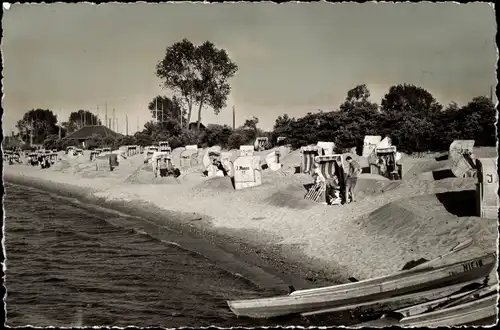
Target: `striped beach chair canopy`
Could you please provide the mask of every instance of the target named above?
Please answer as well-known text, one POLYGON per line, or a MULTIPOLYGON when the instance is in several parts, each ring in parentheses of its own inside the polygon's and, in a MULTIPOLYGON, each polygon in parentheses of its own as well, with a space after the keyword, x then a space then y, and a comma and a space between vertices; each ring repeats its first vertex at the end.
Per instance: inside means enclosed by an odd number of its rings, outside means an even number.
POLYGON ((311 145, 309 146, 305 146, 300 149, 302 161, 301 162, 301 172, 304 173, 309 174, 313 174, 314 161, 314 157, 318 156, 320 152, 320 148, 316 145, 311 145))
POLYGON ((166 152, 171 153, 171 147, 169 146, 160 146, 159 151, 162 152, 166 152))
POLYGON ((166 146, 170 146, 169 145, 168 141, 159 141, 158 144, 160 147, 166 146))
POLYGON ((386 154, 396 154, 397 150, 397 147, 395 146, 389 146, 391 147, 381 148, 377 147, 376 149, 376 153, 377 155, 386 154))
POLYGON ((265 147, 268 142, 268 138, 266 137, 257 137, 254 143, 254 146, 255 150, 261 150, 265 149, 265 147))
POLYGON ((319 170, 319 174, 326 180, 337 176, 339 180, 343 178, 339 176, 343 176, 346 166, 343 155, 337 154, 332 155, 315 156, 315 160, 319 170))

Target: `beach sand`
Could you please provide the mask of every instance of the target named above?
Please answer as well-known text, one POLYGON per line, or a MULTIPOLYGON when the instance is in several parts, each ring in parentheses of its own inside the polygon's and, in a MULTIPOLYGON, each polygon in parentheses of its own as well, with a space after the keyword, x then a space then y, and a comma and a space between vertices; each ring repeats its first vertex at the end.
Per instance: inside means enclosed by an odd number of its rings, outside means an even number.
MULTIPOLYGON (((240 257, 249 259, 249 263, 264 268, 281 279, 268 280, 269 285, 282 285, 288 283, 300 288, 347 282, 348 276, 363 279, 397 272, 408 262, 422 257, 432 259, 446 252, 462 240, 473 238, 475 243, 471 247, 445 260, 452 261, 497 250, 497 219, 486 219, 473 216, 476 179, 445 178, 438 180, 421 174, 446 168, 446 163, 432 159, 418 162, 419 167, 409 180, 392 181, 369 174, 362 174, 356 187, 358 201, 347 205, 327 206, 302 199, 306 192, 304 185, 312 183, 311 177, 303 174, 281 176, 269 170, 264 170, 262 186, 235 191, 229 177, 215 178, 201 177, 201 166, 185 171, 178 179, 164 178, 153 181, 151 170, 143 162, 143 154, 119 160, 120 164, 114 171, 96 171, 95 164, 90 164, 87 158, 68 158, 61 152, 59 162, 48 170, 42 170, 25 165, 4 166, 4 177, 7 182, 37 186, 65 195, 109 206, 150 219, 157 227, 175 218, 175 224, 209 238, 216 244, 221 244, 240 257)), ((300 153, 293 151, 281 159, 285 170, 300 165, 300 153)), ((263 160, 270 151, 258 153, 263 160)), ((200 150, 198 158, 201 162, 204 150, 200 150)))

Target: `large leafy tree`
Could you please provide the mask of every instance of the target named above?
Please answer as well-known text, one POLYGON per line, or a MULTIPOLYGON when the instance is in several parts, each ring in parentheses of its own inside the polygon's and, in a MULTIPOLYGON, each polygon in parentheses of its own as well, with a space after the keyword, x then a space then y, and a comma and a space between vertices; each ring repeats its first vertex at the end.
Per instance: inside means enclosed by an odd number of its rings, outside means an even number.
POLYGON ((198 105, 198 113, 197 128, 199 129, 201 121, 201 113, 204 106, 210 106, 217 115, 226 105, 227 98, 231 90, 228 80, 233 77, 238 69, 237 65, 231 61, 226 51, 222 49, 217 49, 213 43, 207 41, 200 45, 195 45, 187 39, 183 39, 167 48, 164 58, 156 65, 156 74, 162 81, 164 87, 170 89, 177 94, 186 102, 188 115, 187 120, 190 123, 192 113, 193 105, 198 105))
POLYGON ((158 120, 162 122, 169 119, 177 121, 184 126, 186 125, 186 111, 183 106, 181 99, 175 96, 171 99, 166 96, 162 96, 158 95, 151 100, 148 106, 148 110, 149 109, 153 118, 158 118, 158 120))
POLYGON ((381 111, 388 115, 399 117, 409 114, 432 116, 439 113, 442 109, 442 107, 428 91, 420 87, 408 84, 404 84, 402 85, 391 86, 388 93, 383 97, 381 104, 381 111))
POLYGON ((344 141, 348 141, 349 145, 341 145, 346 148, 356 146, 360 152, 362 147, 365 135, 373 135, 382 130, 379 111, 376 103, 370 102, 370 92, 366 85, 362 84, 354 87, 354 88, 348 91, 345 101, 340 105, 340 113, 336 120, 341 119, 344 124, 340 129, 337 139, 338 141, 343 135, 344 141))
POLYGON ((420 87, 407 84, 391 86, 389 91, 382 100, 381 105, 381 110, 383 114, 383 135, 389 135, 392 139, 394 144, 397 145, 399 150, 407 152, 431 150, 434 149, 431 145, 431 138, 436 118, 441 115, 442 107, 428 91, 420 87))
POLYGON ((50 110, 46 109, 32 109, 24 114, 23 118, 17 122, 16 126, 20 133, 21 138, 25 141, 30 141, 31 135, 33 138, 33 143, 39 144, 43 143, 48 136, 52 134, 58 134, 57 120, 57 116, 50 110))
POLYGON ((91 112, 87 110, 80 109, 80 110, 71 113, 67 122, 62 123, 63 127, 67 129, 68 133, 71 133, 85 126, 92 125, 102 125, 102 122, 91 112))
POLYGON ((463 107, 456 114, 455 121, 458 125, 464 139, 473 139, 476 141, 476 145, 481 146, 494 146, 496 143, 496 134, 495 130, 496 116, 496 109, 490 98, 482 96, 473 98, 473 100, 463 107))
POLYGON ((355 86, 355 87, 348 91, 345 101, 341 104, 340 109, 342 111, 347 112, 363 110, 366 111, 377 112, 378 108, 378 105, 369 101, 370 95, 371 95, 369 90, 365 84, 355 86))

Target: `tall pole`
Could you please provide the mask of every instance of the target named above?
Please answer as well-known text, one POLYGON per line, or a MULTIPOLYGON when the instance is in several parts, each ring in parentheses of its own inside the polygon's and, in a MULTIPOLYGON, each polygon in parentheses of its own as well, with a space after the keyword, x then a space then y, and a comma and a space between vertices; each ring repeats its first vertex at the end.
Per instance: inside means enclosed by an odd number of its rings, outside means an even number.
POLYGON ((235 107, 234 104, 232 108, 233 112, 233 124, 232 122, 233 126, 233 131, 235 128, 235 107))
MULTIPOLYGON (((60 140, 62 136, 61 127, 62 123, 59 123, 59 138, 60 140)), ((61 108, 60 110, 61 117, 61 119, 63 115, 63 111, 61 108)))
POLYGON ((119 121, 117 117, 116 119, 116 123, 115 128, 116 126, 116 132, 119 133, 119 126, 118 128, 119 121))
POLYGON ((96 110, 97 114, 96 115, 96 125, 99 125, 99 105, 97 105, 96 110))
POLYGON ((159 123, 158 122, 158 100, 159 99, 155 98, 155 124, 159 123))
POLYGON ((128 114, 126 114, 126 134, 128 137, 128 114))
POLYGON ((115 131, 115 110, 113 107, 112 116, 112 121, 113 125, 112 130, 115 131))
POLYGON ((106 125, 109 129, 108 115, 107 108, 107 102, 106 100, 105 107, 105 127, 106 125))
POLYGON ((108 118, 108 122, 107 125, 109 126, 107 126, 110 130, 111 124, 111 118, 108 118))

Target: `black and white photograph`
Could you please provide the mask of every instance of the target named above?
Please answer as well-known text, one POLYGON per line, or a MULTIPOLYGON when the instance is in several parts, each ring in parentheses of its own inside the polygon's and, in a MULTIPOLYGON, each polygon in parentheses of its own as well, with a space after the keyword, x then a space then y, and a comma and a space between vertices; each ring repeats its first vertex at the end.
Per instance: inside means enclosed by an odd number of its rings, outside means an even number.
POLYGON ((498 322, 498 281, 499 197, 497 127, 497 29, 494 3, 480 2, 245 2, 169 1, 157 2, 3 3, 1 52, 3 64, 2 96, 3 270, 5 327, 71 328, 110 327, 200 328, 329 327, 349 328, 491 326, 498 322))

